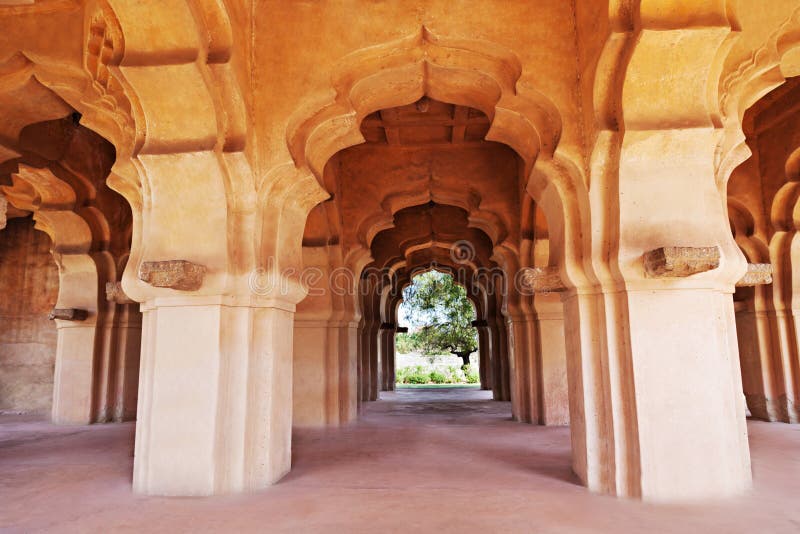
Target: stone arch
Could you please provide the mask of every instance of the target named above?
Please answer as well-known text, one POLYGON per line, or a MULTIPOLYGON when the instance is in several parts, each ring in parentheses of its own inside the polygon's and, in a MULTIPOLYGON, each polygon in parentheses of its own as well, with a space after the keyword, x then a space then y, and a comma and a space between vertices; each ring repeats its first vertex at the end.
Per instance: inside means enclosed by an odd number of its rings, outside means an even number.
MULTIPOLYGON (((553 223, 559 241, 570 245, 556 247, 570 281, 581 281, 581 207, 588 204, 575 198, 586 194, 577 166, 557 150, 561 127, 559 111, 540 93, 520 94, 515 87, 522 67, 513 53, 491 43, 439 37, 423 26, 418 33, 393 42, 355 52, 344 58, 332 78, 331 88, 308 98, 309 104, 297 110, 289 122, 286 139, 293 162, 273 169, 260 187, 260 198, 270 206, 263 213, 275 212, 287 215, 264 215, 262 229, 277 222, 274 218, 288 220, 288 210, 304 218, 312 206, 327 196, 322 179, 324 164, 337 152, 365 141, 358 128, 361 119, 375 110, 413 102, 423 96, 479 109, 492 120, 486 140, 501 142, 512 148, 522 158, 528 193, 541 201, 553 223)), ((262 257, 278 252, 275 243, 287 244, 286 235, 299 235, 301 228, 281 228, 279 236, 263 239, 262 257)), ((385 206, 368 224, 362 235, 369 235, 387 224, 393 208, 385 206)), ((490 214, 484 217, 477 215, 473 224, 491 228, 493 218, 490 214)), ((417 198, 402 199, 394 209, 417 203, 417 198)), ((297 261, 297 252, 287 252, 287 261, 297 261)))

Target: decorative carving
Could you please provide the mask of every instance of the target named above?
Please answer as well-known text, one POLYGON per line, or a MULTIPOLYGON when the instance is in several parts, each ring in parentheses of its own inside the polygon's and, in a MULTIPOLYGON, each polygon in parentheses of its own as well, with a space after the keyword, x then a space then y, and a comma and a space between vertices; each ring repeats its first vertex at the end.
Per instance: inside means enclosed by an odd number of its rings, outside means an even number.
POLYGON ((647 276, 655 278, 680 277, 686 277, 718 268, 720 261, 720 252, 717 246, 711 247, 662 247, 646 252, 643 257, 645 269, 647 276))
POLYGON ((772 265, 767 263, 758 263, 756 264, 748 264, 748 268, 746 273, 736 284, 737 287, 747 287, 759 285, 772 284, 772 265))
POLYGON ((88 317, 88 311, 83 309, 67 308, 56 308, 50 312, 48 317, 51 321, 56 319, 70 321, 85 321, 88 317))
POLYGON ((169 260, 165 261, 152 261, 142 262, 138 273, 139 279, 155 287, 168 288, 186 291, 194 291, 201 288, 206 270, 205 266, 197 264, 184 260, 169 260))
POLYGON ((126 295, 121 285, 121 282, 107 282, 105 287, 106 291, 106 297, 107 301, 119 304, 131 304, 136 302, 126 295))
POLYGON ((533 293, 541 293, 560 292, 566 289, 561 279, 558 267, 552 266, 546 267, 526 268, 521 270, 519 275, 520 289, 528 294, 533 293))

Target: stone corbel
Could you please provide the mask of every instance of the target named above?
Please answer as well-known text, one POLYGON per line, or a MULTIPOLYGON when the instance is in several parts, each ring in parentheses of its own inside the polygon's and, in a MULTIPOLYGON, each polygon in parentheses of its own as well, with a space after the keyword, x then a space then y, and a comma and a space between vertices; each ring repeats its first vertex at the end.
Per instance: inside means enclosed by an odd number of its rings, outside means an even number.
POLYGON ((88 311, 83 309, 67 308, 54 308, 49 314, 48 318, 52 321, 56 319, 70 321, 85 321, 88 317, 88 311))
POLYGON ((154 287, 175 289, 185 291, 196 291, 202 286, 206 269, 204 265, 197 264, 184 260, 168 260, 164 261, 146 261, 141 264, 138 275, 139 279, 154 287))
POLYGON ((773 270, 771 264, 765 263, 758 263, 756 264, 748 264, 746 274, 736 283, 736 287, 749 287, 759 285, 771 284, 773 280, 772 277, 773 270))
POLYGON ((643 256, 645 270, 648 277, 655 278, 687 277, 699 273, 713 270, 719 267, 720 261, 720 249, 716 246, 711 247, 662 247, 646 252, 643 256))
POLYGON ((523 292, 532 293, 543 293, 560 292, 565 291, 566 288, 562 282, 558 267, 552 266, 546 267, 525 268, 521 272, 520 282, 523 292))
POLYGON ((128 297, 123 290, 120 282, 107 282, 105 287, 106 293, 106 301, 113 302, 119 304, 132 304, 136 302, 128 297))

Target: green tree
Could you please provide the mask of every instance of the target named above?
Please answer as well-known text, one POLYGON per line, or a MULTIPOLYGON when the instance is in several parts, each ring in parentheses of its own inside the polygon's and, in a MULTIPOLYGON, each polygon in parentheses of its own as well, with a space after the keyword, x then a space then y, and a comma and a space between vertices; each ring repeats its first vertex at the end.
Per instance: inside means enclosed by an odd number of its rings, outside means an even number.
POLYGON ((427 355, 443 354, 449 352, 460 357, 466 367, 469 363, 469 355, 477 349, 477 332, 471 324, 475 317, 474 309, 463 287, 455 283, 451 276, 434 270, 414 277, 411 284, 404 289, 402 303, 411 332, 407 334, 398 334, 398 344, 418 350, 427 355))

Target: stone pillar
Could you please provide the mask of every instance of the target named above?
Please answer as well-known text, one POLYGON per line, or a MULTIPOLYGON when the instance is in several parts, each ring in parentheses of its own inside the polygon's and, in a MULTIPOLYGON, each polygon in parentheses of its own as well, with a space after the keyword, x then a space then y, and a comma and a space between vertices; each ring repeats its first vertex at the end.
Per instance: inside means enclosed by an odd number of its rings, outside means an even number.
POLYGON ((478 332, 479 352, 479 366, 480 386, 482 390, 488 390, 492 389, 492 377, 491 342, 488 322, 485 320, 477 320, 472 323, 478 332))
POLYGON ((113 402, 113 419, 118 422, 135 420, 137 405, 142 332, 142 317, 138 303, 130 303, 126 304, 118 304, 115 318, 116 340, 116 369, 115 386, 113 402))
POLYGON ((531 318, 525 314, 515 313, 508 316, 506 322, 508 333, 508 354, 510 381, 510 395, 512 406, 512 416, 516 421, 528 423, 536 422, 539 402, 538 381, 536 375, 536 362, 531 359, 536 356, 533 349, 536 342, 531 336, 531 318))
POLYGON ((393 323, 382 323, 379 334, 380 338, 379 342, 380 350, 381 374, 381 391, 395 391, 395 385, 396 374, 395 363, 395 337, 396 325, 393 323))
POLYGON ((53 393, 52 420, 58 424, 88 424, 94 421, 95 349, 97 310, 97 274, 95 262, 86 254, 67 255, 54 254, 60 275, 59 299, 50 317, 55 320, 58 331, 53 393))
POLYGON ((490 326, 492 353, 493 400, 502 401, 510 401, 511 397, 509 367, 509 360, 507 348, 508 344, 508 338, 504 320, 501 315, 491 316, 492 326, 490 326))
POLYGON ((354 314, 346 305, 352 295, 345 295, 338 289, 331 273, 341 256, 338 247, 303 247, 304 268, 320 276, 309 277, 308 283, 310 287, 308 296, 298 304, 294 324, 293 381, 293 426, 302 427, 336 426, 348 422, 356 417, 357 412, 356 326, 350 320, 354 314))
POLYGON ((209 495, 262 488, 281 478, 290 470, 292 405, 292 342, 293 306, 253 306, 252 302, 241 305, 234 299, 223 297, 179 297, 148 302, 143 306, 144 324, 133 485, 136 492, 161 495, 209 495))
POLYGON ((567 357, 565 341, 563 304, 560 295, 555 293, 535 295, 533 302, 535 310, 533 325, 535 332, 540 394, 540 410, 538 422, 545 425, 569 425, 569 400, 567 378, 567 357))

